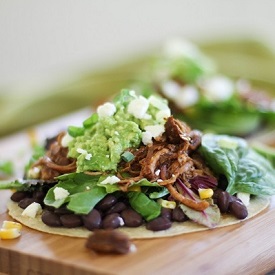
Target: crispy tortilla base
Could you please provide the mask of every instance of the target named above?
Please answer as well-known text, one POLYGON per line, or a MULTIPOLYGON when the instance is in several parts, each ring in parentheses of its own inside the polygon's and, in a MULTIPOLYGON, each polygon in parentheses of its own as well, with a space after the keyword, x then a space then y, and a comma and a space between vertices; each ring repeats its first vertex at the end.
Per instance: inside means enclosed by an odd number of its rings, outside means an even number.
MULTIPOLYGON (((18 205, 19 204, 9 201, 8 205, 9 215, 16 220, 21 223, 30 228, 43 232, 47 233, 60 235, 73 237, 84 238, 88 237, 92 232, 84 228, 74 228, 54 227, 50 227, 44 224, 41 220, 41 216, 38 215, 36 218, 32 218, 21 215, 23 211, 18 205)), ((194 232, 209 230, 209 228, 195 223, 191 221, 187 221, 182 223, 178 223, 174 222, 171 228, 167 230, 155 232, 147 230, 144 226, 139 227, 135 228, 129 228, 125 227, 119 228, 120 231, 125 233, 132 239, 144 239, 164 237, 168 237, 194 232)), ((248 207, 248 217, 243 220, 239 220, 235 218, 231 215, 222 215, 221 221, 219 223, 216 228, 223 227, 239 223, 247 220, 253 217, 261 212, 266 208, 267 208, 270 202, 270 198, 257 196, 252 198, 248 207)))

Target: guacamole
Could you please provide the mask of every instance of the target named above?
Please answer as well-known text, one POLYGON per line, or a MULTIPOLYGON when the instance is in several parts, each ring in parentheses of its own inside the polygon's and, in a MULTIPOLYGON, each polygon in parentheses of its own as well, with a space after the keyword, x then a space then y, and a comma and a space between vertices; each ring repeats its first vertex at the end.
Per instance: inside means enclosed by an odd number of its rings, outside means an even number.
POLYGON ((138 95, 134 91, 128 90, 124 90, 112 102, 108 102, 98 107, 96 112, 89 118, 83 122, 83 127, 77 128, 69 128, 68 132, 72 139, 68 144, 69 150, 68 156, 77 159, 77 172, 92 171, 116 171, 117 165, 120 161, 122 153, 129 148, 138 148, 141 143, 147 144, 151 142, 153 138, 164 132, 164 128, 165 118, 170 116, 170 110, 167 104, 167 101, 159 97, 152 95, 148 98, 138 95))

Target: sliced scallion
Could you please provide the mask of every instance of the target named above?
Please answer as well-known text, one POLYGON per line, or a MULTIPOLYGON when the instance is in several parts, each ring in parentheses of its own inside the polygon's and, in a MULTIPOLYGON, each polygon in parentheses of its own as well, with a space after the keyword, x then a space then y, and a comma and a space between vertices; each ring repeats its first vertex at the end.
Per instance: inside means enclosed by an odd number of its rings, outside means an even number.
POLYGON ((121 157, 125 162, 129 162, 134 159, 134 155, 130 152, 129 151, 125 151, 121 156, 121 157))

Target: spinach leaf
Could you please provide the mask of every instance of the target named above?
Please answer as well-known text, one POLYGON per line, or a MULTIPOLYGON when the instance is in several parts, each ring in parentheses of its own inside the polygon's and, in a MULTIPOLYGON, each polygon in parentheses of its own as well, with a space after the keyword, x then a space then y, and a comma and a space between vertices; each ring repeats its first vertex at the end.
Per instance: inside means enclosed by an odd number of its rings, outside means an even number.
POLYGON ((83 173, 71 173, 67 174, 64 174, 56 178, 60 181, 65 181, 72 180, 75 184, 79 185, 80 184, 87 183, 96 184, 98 181, 100 177, 99 175, 90 175, 83 173))
POLYGON ((117 184, 111 184, 107 183, 107 184, 98 183, 97 186, 103 188, 104 188, 106 193, 113 193, 117 191, 120 191, 121 190, 117 184))
POLYGON ((93 209, 96 204, 106 196, 106 192, 104 188, 100 187, 94 187, 94 188, 88 191, 83 192, 74 194, 70 196, 70 199, 67 208, 75 213, 80 214, 87 214, 93 209))
POLYGON ((144 193, 138 192, 128 192, 127 195, 128 196, 131 207, 134 209, 148 221, 149 221, 159 216, 161 211, 161 205, 147 197, 144 193))
POLYGON ((20 190, 24 190, 25 186, 23 183, 18 180, 13 181, 5 180, 1 180, 0 183, 0 190, 11 189, 20 190))
POLYGON ((90 212, 93 208, 97 202, 104 198, 107 193, 104 188, 96 186, 100 176, 93 176, 82 173, 74 173, 70 174, 59 176, 59 183, 57 184, 49 190, 44 200, 44 204, 57 208, 66 203, 68 203, 67 208, 78 214, 86 214, 90 212), (69 196, 63 199, 55 200, 54 190, 57 186, 65 189, 69 192, 69 196))
POLYGON ((156 182, 151 182, 144 178, 142 179, 133 185, 138 185, 142 187, 142 192, 149 196, 150 199, 157 199, 163 197, 169 193, 168 189, 163 186, 161 186, 156 182))
POLYGON ((213 171, 219 175, 224 175, 227 179, 228 183, 227 190, 230 194, 234 194, 238 192, 243 192, 256 195, 275 195, 275 173, 270 163, 266 159, 249 147, 246 141, 241 138, 223 135, 205 134, 202 138, 202 143, 200 148, 200 152, 203 156, 207 163, 213 170, 213 171))

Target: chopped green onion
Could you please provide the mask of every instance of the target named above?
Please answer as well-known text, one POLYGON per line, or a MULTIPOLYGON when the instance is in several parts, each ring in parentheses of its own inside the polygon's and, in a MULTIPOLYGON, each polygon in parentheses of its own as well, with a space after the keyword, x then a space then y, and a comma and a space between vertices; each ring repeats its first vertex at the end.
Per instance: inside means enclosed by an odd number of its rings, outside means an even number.
POLYGON ((84 120, 83 124, 84 128, 89 128, 95 124, 98 120, 98 115, 99 114, 95 113, 93 114, 88 118, 85 120, 84 120))
POLYGON ((134 155, 130 152, 129 151, 125 151, 121 156, 121 157, 125 162, 129 162, 134 159, 134 155))
POLYGON ((80 136, 84 134, 84 129, 83 127, 69 126, 68 128, 68 132, 70 136, 75 137, 80 136))

